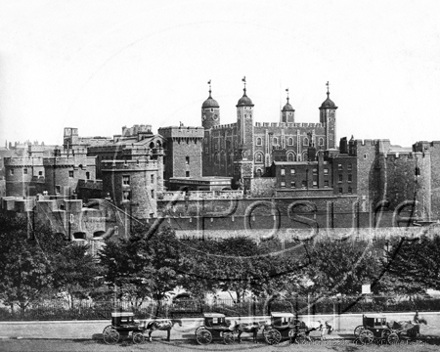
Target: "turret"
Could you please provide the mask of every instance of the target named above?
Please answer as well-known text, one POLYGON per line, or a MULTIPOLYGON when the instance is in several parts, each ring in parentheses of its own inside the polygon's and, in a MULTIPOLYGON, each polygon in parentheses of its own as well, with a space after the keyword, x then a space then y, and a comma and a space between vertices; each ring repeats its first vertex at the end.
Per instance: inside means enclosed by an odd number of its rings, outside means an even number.
POLYGON ((202 107, 202 126, 206 129, 210 129, 215 126, 220 124, 220 110, 218 102, 212 98, 211 93, 211 80, 208 82, 209 86, 209 97, 203 102, 202 107))
POLYGON ((287 101, 281 112, 281 121, 279 122, 290 123, 294 123, 294 115, 295 111, 289 101, 289 89, 286 89, 287 95, 287 101))
POLYGON ((327 89, 327 98, 321 105, 319 109, 320 111, 320 122, 325 125, 325 138, 326 136, 325 145, 325 149, 336 149, 336 125, 335 114, 337 107, 333 101, 329 97, 330 94, 329 89, 329 82, 326 83, 327 89))

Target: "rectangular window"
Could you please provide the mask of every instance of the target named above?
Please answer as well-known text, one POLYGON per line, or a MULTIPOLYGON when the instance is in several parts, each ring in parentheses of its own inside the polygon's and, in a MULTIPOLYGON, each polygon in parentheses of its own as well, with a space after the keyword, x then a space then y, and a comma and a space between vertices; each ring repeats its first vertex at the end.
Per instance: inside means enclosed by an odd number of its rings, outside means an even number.
POLYGON ((349 174, 348 177, 348 182, 352 182, 352 174, 349 174))
POLYGON ((130 199, 130 192, 128 191, 123 191, 123 201, 129 201, 130 199))
POLYGON ((284 181, 283 180, 280 184, 281 187, 285 187, 285 185, 286 185, 284 181))
POLYGON ((151 190, 151 198, 154 199, 155 195, 155 194, 154 190, 151 190))
POLYGON ((24 168, 23 171, 24 174, 28 174, 28 169, 26 168, 24 168))
POLYGON ((317 182, 315 179, 313 182, 313 187, 316 188, 318 187, 317 182))
POLYGON ((343 180, 343 176, 344 175, 340 174, 338 176, 338 181, 340 184, 343 180))
POLYGON ((186 171, 186 177, 190 177, 190 171, 186 171))
POLYGON ((186 165, 189 165, 190 163, 190 157, 188 156, 186 156, 186 165))
POLYGON ((10 169, 10 175, 14 175, 14 169, 10 169))
POLYGON ((343 194, 343 189, 341 188, 339 188, 339 194, 343 194))
POLYGON ((338 164, 338 170, 342 170, 343 169, 342 164, 338 164))
POLYGON ((39 171, 38 174, 39 176, 43 176, 43 171, 39 171))
POLYGON ((347 166, 347 170, 351 170, 350 171, 352 170, 352 165, 350 162, 347 166))
POLYGON ((313 170, 313 174, 316 175, 318 171, 315 167, 313 170))
POLYGON ((295 169, 291 169, 290 171, 291 175, 295 175, 296 173, 295 169))
POLYGON ((61 193, 61 187, 59 186, 54 187, 56 188, 56 193, 59 194, 61 193))
POLYGON ((323 171, 324 175, 328 175, 329 171, 329 169, 328 168, 324 168, 323 171))
POLYGON ((291 188, 296 188, 296 182, 295 181, 291 181, 291 188))
POLYGON ((69 170, 69 177, 73 178, 74 176, 74 171, 73 170, 69 170))
POLYGON ((330 181, 326 180, 324 182, 324 187, 328 188, 329 186, 329 182, 330 181))
POLYGON ((348 187, 348 194, 352 194, 352 188, 350 187, 348 187))
POLYGON ((89 180, 90 178, 90 172, 86 172, 86 179, 89 180))
POLYGON ((285 174, 285 169, 283 168, 281 168, 280 172, 281 176, 284 176, 285 174))
POLYGON ((154 178, 155 180, 154 175, 153 173, 150 177, 152 185, 154 182, 154 178))
POLYGON ((302 182, 302 188, 306 188, 307 187, 307 183, 304 179, 302 182))
POLYGON ((129 186, 130 184, 130 176, 128 175, 123 175, 122 178, 122 182, 124 186, 129 186))

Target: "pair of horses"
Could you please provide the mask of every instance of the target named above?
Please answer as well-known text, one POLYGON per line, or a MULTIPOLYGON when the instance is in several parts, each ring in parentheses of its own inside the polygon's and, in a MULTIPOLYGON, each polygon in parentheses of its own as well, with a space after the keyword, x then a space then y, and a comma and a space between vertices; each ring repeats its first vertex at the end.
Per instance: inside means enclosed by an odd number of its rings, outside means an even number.
POLYGON ((416 318, 418 319, 414 319, 411 321, 391 321, 387 324, 390 329, 400 332, 406 332, 407 337, 415 338, 420 335, 420 325, 422 324, 427 325, 427 321, 423 318, 416 318))
MULTIPOLYGON (((311 340, 310 335, 312 331, 321 331, 321 339, 325 339, 325 336, 332 333, 333 329, 326 321, 322 322, 321 321, 311 322, 307 324, 304 322, 299 320, 295 320, 289 326, 288 328, 302 331, 305 335, 308 340, 311 340)), ((264 335, 264 331, 268 329, 272 325, 264 321, 258 321, 260 322, 243 323, 239 323, 235 322, 235 324, 232 329, 233 333, 237 333, 237 338, 238 342, 241 342, 241 334, 244 333, 252 334, 252 341, 257 344, 257 336, 259 331, 262 330, 264 335)), ((291 342, 295 341, 296 335, 296 331, 291 339, 291 342)))

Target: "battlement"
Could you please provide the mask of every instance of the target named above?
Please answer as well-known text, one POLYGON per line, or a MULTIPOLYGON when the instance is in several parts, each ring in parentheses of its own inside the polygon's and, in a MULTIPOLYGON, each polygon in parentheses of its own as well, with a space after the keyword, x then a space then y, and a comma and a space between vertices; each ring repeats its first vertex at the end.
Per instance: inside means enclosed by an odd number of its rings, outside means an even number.
POLYGON ((89 180, 79 179, 77 184, 78 188, 88 189, 97 190, 102 190, 103 188, 103 181, 101 180, 89 180))
POLYGON ((283 128, 320 128, 325 127, 325 124, 319 123, 296 123, 276 122, 256 122, 254 127, 262 127, 283 128))
POLYGON ((213 126, 212 129, 217 129, 215 130, 222 129, 231 129, 235 128, 237 124, 236 123, 232 123, 230 124, 226 124, 213 126))
POLYGON ((125 126, 122 127, 122 136, 126 137, 131 136, 136 136, 140 133, 145 134, 153 134, 152 131, 152 126, 150 125, 140 125, 136 124, 131 127, 128 128, 125 126))
POLYGON ((103 171, 128 170, 155 170, 158 168, 159 164, 157 160, 102 160, 101 162, 103 171))
POLYGON ((43 166, 43 162, 44 158, 40 157, 6 157, 8 158, 4 158, 4 163, 5 167, 26 167, 39 166, 43 166))
POLYGON ((72 156, 67 156, 55 157, 43 158, 43 165, 46 167, 58 168, 67 167, 78 167, 79 165, 86 166, 91 166, 95 165, 95 161, 96 157, 95 156, 76 155, 72 156))
POLYGON ((204 136, 204 128, 200 126, 201 127, 179 126, 171 126, 167 127, 159 128, 158 133, 165 138, 203 138, 204 136))

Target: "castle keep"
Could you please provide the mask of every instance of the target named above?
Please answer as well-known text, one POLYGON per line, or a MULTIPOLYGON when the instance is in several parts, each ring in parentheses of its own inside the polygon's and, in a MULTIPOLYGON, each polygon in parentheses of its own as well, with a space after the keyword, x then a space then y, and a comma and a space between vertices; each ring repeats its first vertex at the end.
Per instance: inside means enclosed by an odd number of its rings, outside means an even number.
POLYGON ((202 103, 202 125, 204 129, 203 152, 203 176, 226 176, 233 177, 236 182, 247 182, 254 177, 266 175, 274 160, 274 154, 283 155, 286 161, 308 161, 308 148, 312 146, 319 150, 336 149, 336 124, 335 115, 337 107, 330 97, 329 89, 327 92, 327 98, 320 106, 319 123, 301 123, 295 121, 295 112, 287 96, 287 101, 281 112, 280 123, 254 122, 254 104, 247 95, 246 82, 244 82, 243 96, 237 101, 237 123, 220 125, 220 107, 217 101, 212 97, 210 87, 208 99, 202 103))

